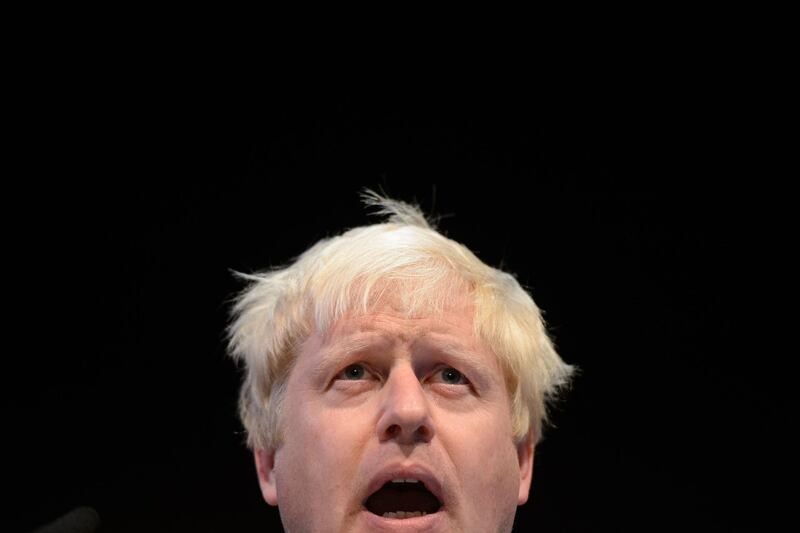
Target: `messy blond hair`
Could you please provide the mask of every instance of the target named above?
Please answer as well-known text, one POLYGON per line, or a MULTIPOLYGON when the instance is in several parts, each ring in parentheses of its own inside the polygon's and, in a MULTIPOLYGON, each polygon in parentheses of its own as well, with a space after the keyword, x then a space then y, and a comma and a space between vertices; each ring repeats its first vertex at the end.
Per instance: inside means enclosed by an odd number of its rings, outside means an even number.
POLYGON ((229 330, 229 352, 233 358, 244 363, 245 373, 240 395, 239 414, 246 431, 248 447, 260 449, 277 449, 281 443, 281 406, 287 380, 300 344, 315 331, 324 332, 346 312, 367 313, 388 297, 400 299, 404 313, 411 316, 441 312, 454 295, 471 298, 475 311, 474 322, 475 334, 493 350, 503 367, 512 408, 512 426, 514 441, 521 442, 532 428, 535 443, 541 438, 543 422, 547 422, 547 406, 568 383, 575 369, 561 360, 548 336, 539 308, 512 275, 485 265, 469 249, 437 232, 417 207, 367 191, 362 195, 366 204, 378 207, 378 214, 389 215, 386 222, 352 229, 338 236, 319 241, 287 267, 254 274, 236 274, 250 283, 235 299, 229 330))

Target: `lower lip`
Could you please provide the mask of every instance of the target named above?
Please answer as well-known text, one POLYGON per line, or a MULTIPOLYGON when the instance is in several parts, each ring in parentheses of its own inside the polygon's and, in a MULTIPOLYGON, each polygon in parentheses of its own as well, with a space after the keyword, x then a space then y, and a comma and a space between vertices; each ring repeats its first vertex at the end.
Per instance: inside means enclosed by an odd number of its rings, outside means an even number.
POLYGON ((391 518, 379 516, 363 508, 362 515, 370 530, 404 533, 404 532, 433 531, 441 530, 444 522, 444 514, 441 507, 439 511, 422 516, 407 518, 391 518))

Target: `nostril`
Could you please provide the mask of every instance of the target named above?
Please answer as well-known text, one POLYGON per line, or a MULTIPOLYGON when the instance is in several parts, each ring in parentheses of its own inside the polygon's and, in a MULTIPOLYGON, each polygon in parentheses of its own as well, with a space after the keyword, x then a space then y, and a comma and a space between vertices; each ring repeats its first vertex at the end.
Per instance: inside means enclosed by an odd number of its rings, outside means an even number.
POLYGON ((398 424, 391 424, 385 431, 383 438, 389 440, 395 440, 397 439, 410 442, 421 442, 430 440, 432 438, 433 432, 427 425, 421 425, 413 430, 404 430, 402 426, 398 424))

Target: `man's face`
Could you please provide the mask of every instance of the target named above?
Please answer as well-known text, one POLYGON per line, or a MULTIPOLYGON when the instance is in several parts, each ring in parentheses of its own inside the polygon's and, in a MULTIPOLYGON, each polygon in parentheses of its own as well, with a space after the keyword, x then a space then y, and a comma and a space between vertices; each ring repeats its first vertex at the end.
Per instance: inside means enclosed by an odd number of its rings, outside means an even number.
POLYGON ((512 441, 511 410, 502 370, 494 354, 473 335, 473 309, 465 304, 435 316, 408 319, 388 306, 361 317, 344 316, 325 335, 313 334, 300 348, 297 361, 288 379, 283 408, 283 442, 276 452, 255 451, 262 492, 268 503, 278 506, 287 533, 387 531, 466 532, 510 532, 517 506, 527 500, 531 477, 533 449, 530 439, 517 446, 512 441), (425 515, 401 518, 390 514, 396 511, 425 515), (391 482, 404 479, 418 482, 391 482))

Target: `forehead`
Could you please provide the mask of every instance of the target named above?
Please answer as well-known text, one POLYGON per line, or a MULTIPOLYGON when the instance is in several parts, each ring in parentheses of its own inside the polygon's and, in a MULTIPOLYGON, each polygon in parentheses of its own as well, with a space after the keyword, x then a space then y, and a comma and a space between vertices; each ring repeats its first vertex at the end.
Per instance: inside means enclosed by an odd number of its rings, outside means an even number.
POLYGON ((301 366, 311 365, 319 375, 320 379, 357 355, 381 357, 408 356, 419 362, 438 362, 445 361, 449 364, 463 366, 465 370, 472 369, 476 380, 484 381, 487 386, 498 387, 505 381, 504 373, 497 357, 489 346, 476 336, 474 328, 474 310, 471 304, 450 306, 442 312, 417 316, 409 316, 389 304, 362 314, 347 314, 332 324, 326 332, 317 332, 304 342, 301 351, 301 366))
POLYGON ((461 297, 440 311, 412 314, 407 311, 404 306, 395 299, 385 299, 368 311, 359 313, 351 311, 346 313, 332 324, 325 332, 317 332, 322 345, 333 346, 344 342, 360 340, 364 342, 379 343, 399 342, 404 343, 458 343, 483 352, 486 348, 476 336, 474 330, 474 309, 472 303, 461 297))
POLYGON ((352 300, 332 321, 321 324, 325 331, 321 333, 326 337, 343 336, 362 330, 386 328, 391 331, 402 318, 403 328, 432 331, 459 330, 461 334, 472 331, 475 312, 474 304, 470 294, 459 280, 455 280, 452 284, 422 285, 418 281, 396 280, 380 280, 367 293, 358 296, 365 303, 360 305, 352 300))

